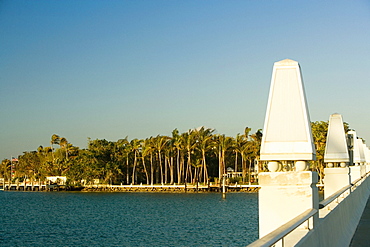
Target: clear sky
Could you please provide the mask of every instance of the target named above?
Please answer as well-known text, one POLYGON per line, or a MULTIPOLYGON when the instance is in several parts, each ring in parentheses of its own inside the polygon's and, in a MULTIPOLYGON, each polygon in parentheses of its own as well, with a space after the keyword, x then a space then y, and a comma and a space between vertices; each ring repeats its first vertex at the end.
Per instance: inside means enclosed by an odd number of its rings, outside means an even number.
POLYGON ((244 131, 245 126, 251 127, 253 132, 263 127, 273 63, 288 58, 300 62, 304 80, 311 121, 327 121, 331 113, 340 113, 361 138, 370 141, 370 1, 331 1, 197 1, 142 0, 136 1, 64 1, 42 0, 36 1, 0 0, 0 159, 19 155, 26 151, 36 150, 39 145, 48 146, 52 133, 65 137, 73 144, 82 148, 86 147, 88 137, 115 141, 126 136, 130 139, 170 134, 176 127, 181 132, 201 126, 215 128, 218 133, 233 136, 244 131))

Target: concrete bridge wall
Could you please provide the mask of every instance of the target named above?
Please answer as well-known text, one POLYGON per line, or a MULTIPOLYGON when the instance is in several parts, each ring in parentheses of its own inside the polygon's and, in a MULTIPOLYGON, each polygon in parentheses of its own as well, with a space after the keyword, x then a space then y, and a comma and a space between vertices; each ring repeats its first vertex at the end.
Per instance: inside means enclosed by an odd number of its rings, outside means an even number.
MULTIPOLYGON (((319 246, 348 247, 358 224, 370 194, 370 179, 368 176, 361 184, 332 210, 328 212, 319 212, 325 216, 319 218, 319 224, 304 237, 300 241, 296 246, 305 247, 319 246)), ((323 210, 328 210, 324 208, 323 210)))

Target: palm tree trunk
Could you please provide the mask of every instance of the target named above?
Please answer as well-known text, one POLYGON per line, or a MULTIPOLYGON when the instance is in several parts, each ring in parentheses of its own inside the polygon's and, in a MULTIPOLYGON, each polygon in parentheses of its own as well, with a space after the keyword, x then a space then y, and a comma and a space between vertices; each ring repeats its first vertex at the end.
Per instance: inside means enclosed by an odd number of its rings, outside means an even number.
POLYGON ((173 157, 171 157, 170 160, 170 183, 171 185, 174 184, 174 164, 173 157))
POLYGON ((178 163, 177 168, 177 183, 181 183, 181 163, 178 163))
POLYGON ((220 149, 219 152, 219 156, 218 154, 219 158, 219 183, 221 183, 222 175, 223 177, 222 172, 223 171, 222 164, 222 154, 220 149))
POLYGON ((132 176, 132 184, 135 184, 135 172, 137 159, 136 150, 134 153, 134 162, 132 176))
POLYGON ((54 152, 52 142, 51 144, 51 148, 52 160, 52 164, 54 168, 54 152))
POLYGON ((238 153, 236 150, 235 154, 236 152, 235 157, 235 170, 234 168, 235 175, 236 173, 238 169, 237 170, 238 157, 238 153))
POLYGON ((185 173, 184 175, 185 167, 185 160, 183 156, 184 155, 181 155, 180 162, 180 170, 179 179, 179 183, 184 182, 185 182, 185 173))
POLYGON ((202 159, 198 172, 198 176, 197 177, 199 182, 202 182, 202 177, 201 177, 203 174, 203 168, 204 168, 203 164, 203 160, 202 159))
POLYGON ((205 151, 204 150, 202 151, 203 163, 202 161, 203 165, 203 181, 205 184, 208 180, 208 174, 207 170, 206 161, 205 151))
POLYGON ((208 171, 206 163, 205 156, 204 157, 204 165, 203 163, 204 167, 204 183, 208 183, 208 171))
POLYGON ((177 160, 176 158, 177 164, 177 177, 178 183, 181 183, 181 171, 180 156, 180 151, 181 150, 177 149, 177 160))
POLYGON ((243 182, 246 182, 246 164, 245 159, 243 153, 242 156, 242 172, 243 182))
POLYGON ((155 184, 154 183, 154 176, 153 161, 153 155, 151 152, 150 156, 151 170, 151 185, 155 184))
POLYGON ((198 167, 194 167, 194 179, 193 184, 198 184, 198 180, 197 182, 198 178, 197 180, 198 176, 198 172, 199 168, 198 167))
POLYGON ((251 184, 251 163, 252 163, 251 159, 249 159, 249 184, 251 184))
POLYGON ((164 183, 167 184, 167 173, 168 167, 167 169, 168 165, 168 158, 169 157, 165 156, 165 165, 164 163, 165 172, 164 183))
POLYGON ((129 158, 127 155, 126 162, 126 176, 127 184, 130 184, 129 179, 129 158))
MULTIPOLYGON (((187 162, 186 167, 184 171, 184 176, 185 190, 186 188, 188 174, 188 164, 187 162)), ((184 165, 185 167, 185 164, 184 165)))
POLYGON ((149 178, 145 163, 145 157, 142 157, 142 162, 144 169, 144 170, 146 177, 146 184, 149 184, 149 178))
POLYGON ((190 164, 189 166, 190 180, 192 183, 193 181, 193 176, 192 167, 190 164))
POLYGON ((223 175, 226 174, 225 159, 225 150, 223 150, 222 153, 222 161, 223 171, 223 175))
POLYGON ((160 150, 158 154, 160 167, 159 166, 160 170, 160 174, 161 178, 160 177, 161 183, 162 185, 163 183, 163 175, 162 162, 161 157, 161 153, 160 150))

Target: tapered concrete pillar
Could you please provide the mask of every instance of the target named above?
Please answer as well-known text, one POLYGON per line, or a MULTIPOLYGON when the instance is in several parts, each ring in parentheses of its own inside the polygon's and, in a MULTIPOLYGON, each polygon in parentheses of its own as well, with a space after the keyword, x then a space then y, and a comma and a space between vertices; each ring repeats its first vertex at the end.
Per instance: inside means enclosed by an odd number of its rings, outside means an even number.
POLYGON ((348 135, 352 135, 353 139, 353 164, 350 168, 350 175, 351 183, 352 183, 358 179, 361 178, 364 172, 364 164, 365 160, 363 150, 363 143, 362 139, 358 139, 356 132, 357 131, 350 130, 352 131, 348 131, 348 135))
POLYGON ((349 155, 347 142, 342 117, 340 114, 331 114, 329 121, 328 132, 326 141, 326 145, 324 157, 324 161, 327 165, 327 167, 343 167, 348 166, 349 160, 349 155))
MULTIPOLYGON (((260 238, 296 217, 308 209, 318 209, 318 191, 316 185, 318 177, 316 172, 305 171, 308 167, 308 161, 316 159, 316 154, 311 131, 310 121, 303 84, 299 63, 292 60, 286 59, 274 64, 267 108, 261 145, 260 160, 267 161, 270 172, 264 172, 259 174, 259 183, 261 187, 259 194, 259 220, 260 238)), ((317 217, 315 216, 312 222, 311 226, 315 224, 317 217)))
POLYGON ((324 170, 325 177, 324 180, 324 197, 327 198, 339 190, 346 186, 350 184, 350 170, 348 167, 350 161, 346 135, 345 132, 342 117, 340 114, 332 114, 329 119, 329 124, 324 157, 324 161, 327 167, 324 170))
MULTIPOLYGON (((360 142, 358 140, 357 136, 356 131, 352 130, 350 131, 348 131, 348 135, 352 135, 353 141, 353 165, 360 165, 363 161, 364 163, 363 153, 362 156, 360 152, 360 148, 359 146, 360 142)), ((362 141, 361 142, 362 144, 362 141)))
POLYGON ((359 152, 360 159, 359 163, 362 165, 364 165, 366 161, 365 157, 364 148, 364 144, 362 139, 360 138, 357 139, 359 152))
POLYGON ((370 164, 370 155, 369 148, 365 145, 367 144, 363 143, 363 150, 365 158, 365 164, 370 164))
POLYGON ((370 172, 370 151, 368 147, 367 147, 365 143, 364 146, 365 159, 366 169, 366 173, 370 172))
POLYGON ((363 177, 366 173, 366 166, 365 149, 365 145, 362 139, 360 138, 357 139, 359 148, 360 156, 360 168, 361 166, 360 171, 361 177, 363 177))
POLYGON ((274 64, 267 109, 265 118, 264 129, 260 153, 260 160, 268 161, 270 171, 280 171, 293 169, 300 170, 307 170, 307 161, 316 159, 316 154, 313 142, 309 115, 300 67, 297 61, 286 59, 274 64))

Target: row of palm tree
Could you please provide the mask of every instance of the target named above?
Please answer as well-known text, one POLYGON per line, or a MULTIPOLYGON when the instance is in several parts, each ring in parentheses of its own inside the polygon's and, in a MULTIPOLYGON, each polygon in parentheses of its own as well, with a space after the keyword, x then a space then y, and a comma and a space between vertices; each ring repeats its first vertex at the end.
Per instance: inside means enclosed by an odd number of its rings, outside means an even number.
MULTIPOLYGON (((39 147, 36 151, 26 152, 18 157, 18 162, 16 166, 16 178, 43 179, 47 176, 66 176, 71 184, 83 182, 88 183, 98 179, 103 183, 126 184, 167 184, 206 183, 219 180, 227 172, 227 168, 232 168, 236 172, 242 173, 240 182, 250 182, 250 170, 254 168, 254 162, 259 160, 259 153, 262 136, 261 129, 250 135, 251 129, 247 127, 242 134, 238 134, 234 137, 230 137, 223 134, 216 134, 214 129, 203 127, 180 133, 177 129, 173 130, 171 136, 160 135, 143 139, 134 139, 130 140, 126 137, 117 141, 108 141, 104 139, 88 140, 88 146, 85 150, 74 146, 64 138, 55 134, 51 136, 50 147, 39 147)), ((317 155, 317 161, 311 163, 311 169, 317 171, 322 179, 324 165, 323 161, 328 123, 323 121, 318 121, 311 124, 317 155)), ((10 179, 11 161, 6 159, 1 162, 0 177, 10 179)), ((265 167, 263 162, 258 162, 258 170, 263 171, 265 167)), ((345 130, 350 129, 345 122, 345 130)))
MULTIPOLYGON (((16 177, 21 178, 43 179, 47 176, 58 176, 65 175, 71 183, 86 182, 91 182, 95 179, 99 179, 102 183, 143 184, 159 184, 207 183, 214 177, 221 178, 226 172, 226 168, 232 166, 234 170, 243 172, 243 181, 247 181, 247 169, 259 155, 259 150, 262 134, 260 130, 250 135, 251 128, 246 128, 243 134, 238 134, 235 138, 226 136, 222 134, 216 134, 214 129, 202 127, 181 133, 177 129, 173 130, 171 136, 160 135, 144 139, 135 139, 129 140, 127 137, 114 142, 103 139, 89 140, 87 149, 81 149, 70 144, 66 139, 55 134, 51 136, 50 147, 39 147, 37 151, 27 152, 19 156, 16 171, 16 177), (56 144, 60 148, 55 148, 56 144)), ((5 177, 9 176, 10 160, 3 160, 0 173, 5 177)))

